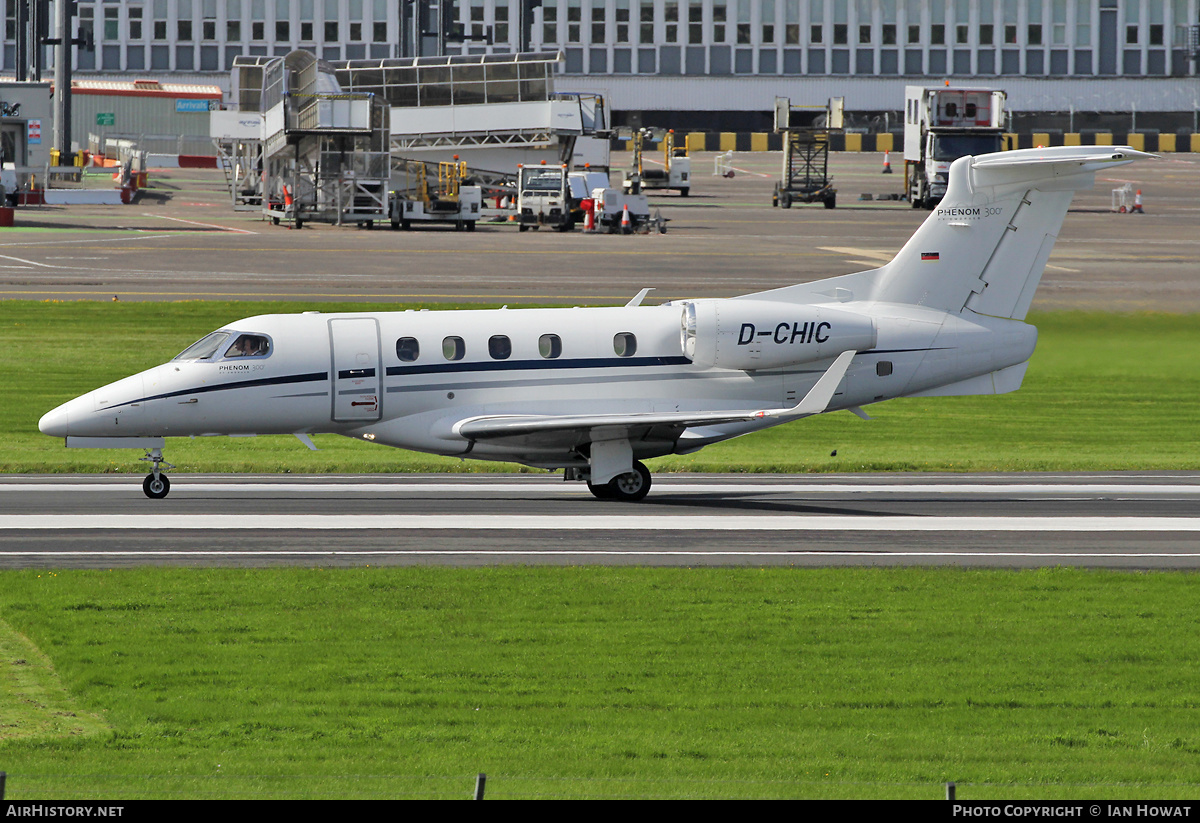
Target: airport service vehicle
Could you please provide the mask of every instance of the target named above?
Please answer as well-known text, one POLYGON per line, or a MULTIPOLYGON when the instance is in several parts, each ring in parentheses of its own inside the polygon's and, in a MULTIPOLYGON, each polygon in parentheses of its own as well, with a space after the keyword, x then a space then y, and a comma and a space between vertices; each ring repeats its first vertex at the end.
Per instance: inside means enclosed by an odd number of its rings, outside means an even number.
POLYGON ((569 171, 566 165, 519 166, 517 212, 520 232, 546 225, 558 231, 569 231, 584 220, 584 212, 593 211, 597 226, 611 232, 620 231, 627 207, 631 229, 640 226, 649 219, 650 211, 645 195, 627 195, 609 187, 608 173, 599 171, 569 171))
POLYGON ((632 134, 632 168, 623 181, 622 190, 628 194, 636 194, 646 190, 677 190, 681 196, 688 196, 690 190, 691 162, 686 137, 682 146, 677 144, 674 131, 669 131, 662 137, 663 153, 662 168, 647 167, 644 161, 643 143, 654 136, 650 129, 641 129, 632 134))
POLYGON ((444 223, 454 225, 455 229, 474 231, 476 222, 480 219, 483 199, 481 187, 469 184, 470 179, 465 161, 438 162, 438 180, 436 186, 430 183, 428 165, 421 161, 406 161, 403 188, 391 191, 389 198, 389 218, 393 229, 410 229, 414 222, 444 223))
POLYGON ((597 229, 611 233, 630 232, 648 229, 654 221, 662 231, 663 225, 661 219, 652 221, 649 203, 645 193, 629 193, 610 188, 602 189, 598 188, 591 191, 597 229))
POLYGON ((520 232, 546 225, 558 231, 570 231, 574 225, 573 213, 579 208, 580 199, 572 194, 567 165, 519 165, 518 170, 517 193, 517 219, 520 232))
POLYGON ((908 197, 913 207, 931 209, 941 201, 946 192, 950 166, 957 158, 1000 151, 1005 113, 1006 93, 997 89, 906 86, 904 153, 908 197))
POLYGON ((864 406, 897 397, 999 394, 1019 389, 1037 340, 1037 329, 1023 322, 1075 190, 1092 187, 1095 174, 1150 156, 1127 147, 1090 146, 1021 150, 959 159, 950 167, 948 194, 891 261, 876 269, 725 299, 697 299, 642 306, 647 288, 623 307, 277 314, 250 317, 226 324, 163 364, 72 399, 41 417, 39 429, 76 447, 141 448, 154 467, 142 485, 148 497, 161 498, 169 491, 162 450, 166 437, 292 434, 308 444, 313 433, 330 433, 418 451, 564 470, 565 480, 586 481, 596 498, 642 500, 652 484, 645 458, 694 452, 710 444, 809 416, 846 410, 865 418, 864 406))

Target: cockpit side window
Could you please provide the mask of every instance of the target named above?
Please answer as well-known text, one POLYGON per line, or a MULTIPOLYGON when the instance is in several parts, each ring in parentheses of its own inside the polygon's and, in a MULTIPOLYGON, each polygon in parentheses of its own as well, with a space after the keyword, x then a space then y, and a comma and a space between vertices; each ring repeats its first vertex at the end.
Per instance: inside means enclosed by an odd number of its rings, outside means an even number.
POLYGON ((224 354, 225 358, 264 357, 270 354, 271 345, 269 340, 266 336, 259 334, 241 334, 224 354))
POLYGON ((192 360, 203 360, 212 357, 222 346, 231 335, 229 332, 219 331, 208 335, 190 346, 173 359, 177 361, 192 360))

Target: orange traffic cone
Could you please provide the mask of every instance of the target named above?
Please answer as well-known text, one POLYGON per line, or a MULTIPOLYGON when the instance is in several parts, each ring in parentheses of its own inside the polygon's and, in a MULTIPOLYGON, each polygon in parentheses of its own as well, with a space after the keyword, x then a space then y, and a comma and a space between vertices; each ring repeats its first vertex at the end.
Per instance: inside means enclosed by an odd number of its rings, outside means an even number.
POLYGON ((1135 192, 1136 193, 1133 206, 1130 213, 1144 214, 1142 199, 1142 193, 1140 189, 1135 192))
POLYGON ((884 161, 883 165, 882 174, 889 174, 893 173, 891 167, 890 168, 889 152, 885 151, 884 161))
POLYGON ((623 233, 629 233, 631 230, 631 223, 628 206, 626 203, 623 210, 620 226, 623 233))
POLYGON ((584 232, 595 232, 594 212, 594 208, 585 209, 584 232))
POLYGON ((293 199, 286 185, 285 184, 282 188, 283 197, 285 206, 289 206, 293 204, 293 199))

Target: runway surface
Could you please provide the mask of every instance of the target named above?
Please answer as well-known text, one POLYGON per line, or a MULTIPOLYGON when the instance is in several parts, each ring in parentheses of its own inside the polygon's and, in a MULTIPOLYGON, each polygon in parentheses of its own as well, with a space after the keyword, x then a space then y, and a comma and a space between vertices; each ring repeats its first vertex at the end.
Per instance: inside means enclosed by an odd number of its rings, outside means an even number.
POLYGON ((7 477, 0 480, 0 568, 110 568, 135 565, 268 566, 556 564, 821 566, 936 565, 1028 567, 1060 565, 1144 569, 1200 569, 1200 475, 1189 473, 1120 473, 1116 474, 715 476, 691 475, 658 476, 650 496, 639 505, 597 501, 582 486, 551 475, 321 476, 317 477, 176 475, 167 500, 145 499, 138 476, 7 477))

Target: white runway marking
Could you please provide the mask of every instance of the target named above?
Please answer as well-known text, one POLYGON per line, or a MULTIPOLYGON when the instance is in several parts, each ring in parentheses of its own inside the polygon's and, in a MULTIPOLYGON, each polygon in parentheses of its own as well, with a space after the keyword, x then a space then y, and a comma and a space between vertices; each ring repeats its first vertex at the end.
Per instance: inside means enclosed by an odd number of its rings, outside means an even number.
POLYGON ((164 530, 321 530, 344 531, 379 530, 539 530, 549 534, 572 531, 777 531, 1002 532, 1200 532, 1200 517, 1012 517, 788 515, 584 515, 580 516, 459 514, 443 515, 385 515, 113 514, 33 514, 0 516, 0 530, 71 530, 126 529, 146 532, 164 530))

